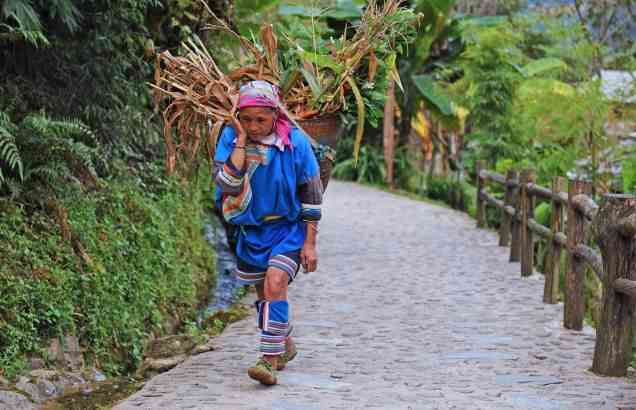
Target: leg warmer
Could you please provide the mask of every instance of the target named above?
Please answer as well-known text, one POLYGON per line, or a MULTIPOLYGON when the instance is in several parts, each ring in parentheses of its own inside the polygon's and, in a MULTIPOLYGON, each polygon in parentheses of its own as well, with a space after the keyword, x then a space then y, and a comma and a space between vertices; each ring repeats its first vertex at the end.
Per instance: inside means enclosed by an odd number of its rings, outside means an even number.
POLYGON ((291 327, 289 324, 289 304, 287 300, 273 301, 260 300, 255 303, 257 311, 257 324, 261 332, 260 350, 263 354, 270 355, 278 355, 286 352, 286 340, 291 331, 291 327))

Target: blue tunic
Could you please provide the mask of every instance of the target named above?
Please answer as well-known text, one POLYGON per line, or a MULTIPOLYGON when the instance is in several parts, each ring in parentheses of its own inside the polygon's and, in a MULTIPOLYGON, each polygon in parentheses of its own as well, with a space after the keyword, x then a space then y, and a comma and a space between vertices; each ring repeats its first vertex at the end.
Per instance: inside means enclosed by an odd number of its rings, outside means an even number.
MULTIPOLYGON (((268 147, 266 163, 258 166, 249 176, 249 182, 251 189, 251 197, 244 210, 239 215, 232 215, 228 222, 240 226, 237 247, 237 256, 249 264, 266 269, 270 258, 274 256, 301 249, 305 241, 306 227, 301 218, 301 202, 298 195, 298 187, 319 175, 319 167, 310 143, 305 135, 298 128, 293 128, 290 137, 291 147, 287 146, 282 150, 275 146, 268 147)), ((236 131, 231 127, 225 127, 220 136, 214 162, 226 162, 235 148, 236 131)), ((217 183, 216 192, 217 206, 221 206, 222 192, 217 183)))

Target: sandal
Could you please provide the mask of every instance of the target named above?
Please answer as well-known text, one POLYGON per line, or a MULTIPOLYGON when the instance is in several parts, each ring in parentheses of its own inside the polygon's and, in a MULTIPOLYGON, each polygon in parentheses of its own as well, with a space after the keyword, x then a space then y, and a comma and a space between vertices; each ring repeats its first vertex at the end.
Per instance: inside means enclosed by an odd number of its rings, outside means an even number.
MULTIPOLYGON (((260 382, 261 384, 268 385, 276 385, 277 383, 276 371, 273 367, 271 363, 261 358, 256 364, 248 369, 248 373, 249 377, 260 382)), ((280 357, 279 362, 280 364, 280 357)))
POLYGON ((277 366, 277 370, 283 370, 288 362, 292 361, 296 356, 298 352, 297 351, 295 343, 292 342, 291 347, 284 353, 279 356, 277 366))

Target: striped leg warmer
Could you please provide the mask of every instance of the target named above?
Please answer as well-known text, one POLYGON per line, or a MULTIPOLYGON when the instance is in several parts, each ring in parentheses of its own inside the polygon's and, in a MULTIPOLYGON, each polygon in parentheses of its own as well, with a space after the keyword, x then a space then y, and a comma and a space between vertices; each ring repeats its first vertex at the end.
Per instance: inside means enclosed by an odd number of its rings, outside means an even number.
POLYGON ((260 352, 266 355, 280 355, 286 351, 286 340, 292 329, 289 323, 289 305, 287 300, 273 301, 260 300, 255 303, 257 311, 257 324, 261 331, 260 352))

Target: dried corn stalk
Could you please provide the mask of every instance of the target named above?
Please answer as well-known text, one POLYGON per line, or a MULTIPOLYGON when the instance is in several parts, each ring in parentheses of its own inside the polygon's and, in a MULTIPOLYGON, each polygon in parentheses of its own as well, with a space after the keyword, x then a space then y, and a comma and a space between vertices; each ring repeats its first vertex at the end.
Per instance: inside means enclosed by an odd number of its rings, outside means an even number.
POLYGON ((167 51, 158 55, 154 83, 156 107, 164 106, 163 113, 168 173, 174 173, 177 168, 190 169, 203 145, 211 162, 213 157, 218 136, 223 125, 235 114, 238 103, 238 88, 242 82, 252 80, 264 80, 280 86, 286 106, 291 114, 292 121, 306 119, 322 114, 340 111, 346 103, 346 95, 350 92, 354 93, 358 114, 358 125, 356 135, 356 157, 361 142, 365 113, 364 101, 356 82, 356 75, 364 58, 369 57, 369 73, 363 76, 372 81, 377 72, 377 58, 374 51, 379 45, 392 43, 395 39, 398 23, 390 17, 400 10, 401 0, 388 0, 380 7, 373 0, 369 3, 353 38, 347 40, 346 35, 341 39, 339 50, 332 46, 330 59, 334 62, 331 67, 325 67, 306 61, 287 76, 282 85, 278 55, 278 41, 270 24, 263 25, 260 32, 260 47, 234 31, 222 20, 216 17, 205 2, 200 1, 217 22, 205 28, 225 31, 236 37, 244 48, 253 58, 253 64, 242 67, 227 74, 222 73, 205 47, 198 38, 192 39, 182 45, 186 51, 185 56, 174 56, 167 51), (177 129, 177 136, 173 136, 173 128, 177 129))
POLYGON ((229 121, 234 113, 238 102, 238 92, 235 85, 219 69, 201 42, 195 38, 183 44, 186 54, 178 58, 167 51, 157 55, 154 84, 154 101, 157 108, 165 101, 166 106, 163 110, 164 128, 164 135, 166 147, 166 166, 169 174, 174 173, 178 165, 182 165, 184 169, 189 169, 195 160, 200 148, 204 146, 210 161, 212 160, 218 136, 224 122, 229 121), (177 136, 173 137, 173 126, 177 131, 177 136))
POLYGON ((278 42, 273 30, 273 26, 266 23, 262 25, 260 33, 261 46, 263 50, 262 53, 257 46, 245 37, 237 33, 224 21, 218 18, 205 2, 201 0, 201 2, 216 22, 215 24, 208 24, 204 28, 210 30, 217 30, 225 32, 237 38, 244 49, 250 53, 254 59, 255 63, 230 72, 228 76, 232 81, 237 82, 248 80, 264 80, 279 86, 280 79, 280 75, 278 59, 278 42))

